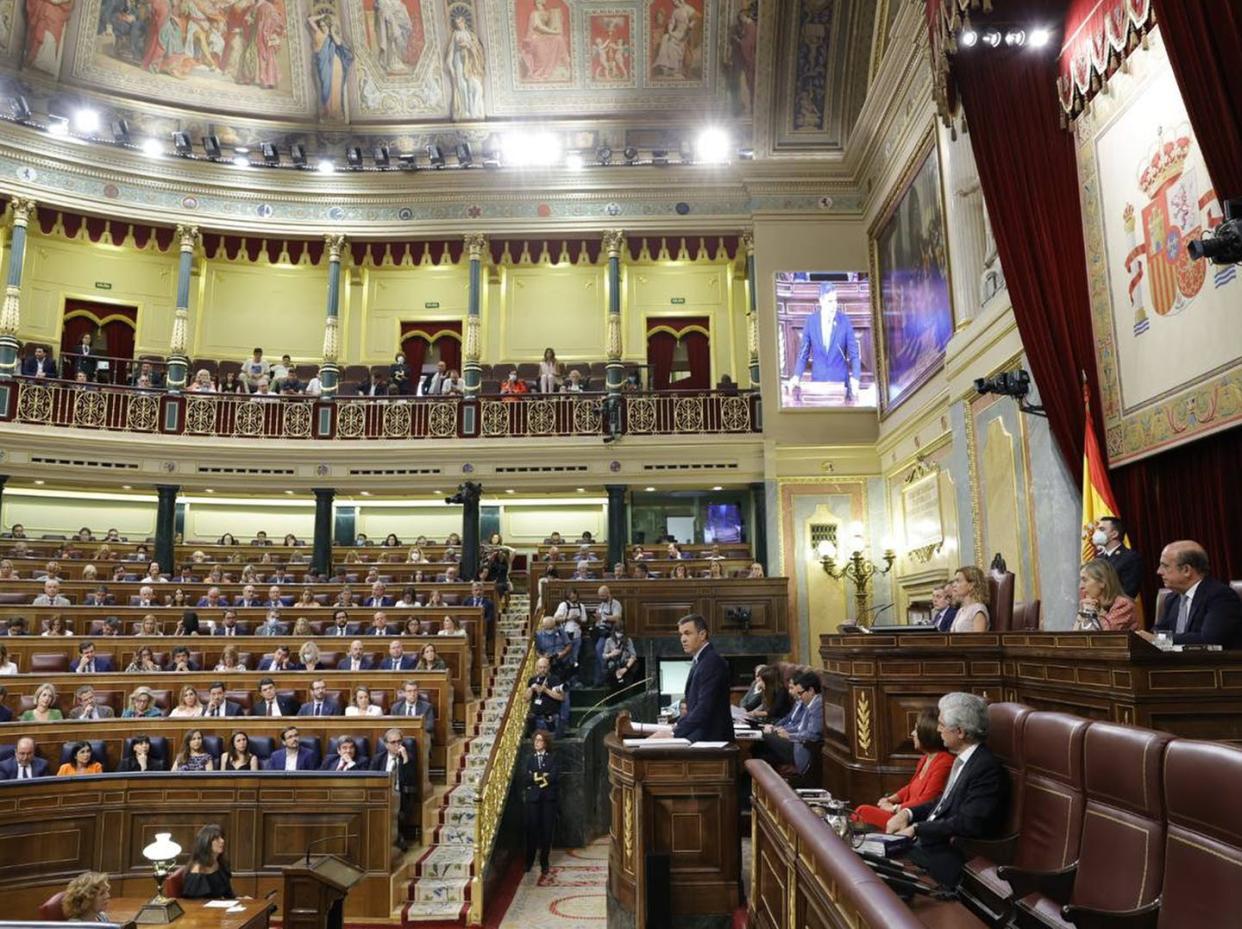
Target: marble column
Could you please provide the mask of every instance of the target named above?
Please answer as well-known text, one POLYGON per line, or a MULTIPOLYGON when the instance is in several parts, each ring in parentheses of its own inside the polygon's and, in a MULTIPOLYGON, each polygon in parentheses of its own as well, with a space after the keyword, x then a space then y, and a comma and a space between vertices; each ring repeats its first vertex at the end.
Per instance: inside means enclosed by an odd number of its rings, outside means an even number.
POLYGON ((334 518, 333 506, 335 494, 335 488, 314 488, 315 502, 315 510, 312 567, 322 577, 331 577, 332 555, 332 541, 334 518))
POLYGON ((461 578, 472 581, 478 577, 480 552, 480 500, 483 490, 482 485, 474 482, 465 482, 458 488, 463 502, 461 538, 462 542, 460 561, 461 578))
POLYGON ((167 378, 168 392, 177 393, 186 388, 188 377, 188 318, 189 299, 194 253, 199 237, 198 227, 183 225, 178 225, 176 232, 180 246, 175 313, 170 341, 167 378))
POLYGON ((161 570, 171 575, 177 574, 175 556, 176 510, 176 500, 179 489, 179 485, 156 485, 158 497, 155 537, 155 560, 160 563, 161 570))
POLYGON ((608 301, 606 331, 606 389, 610 396, 620 398, 624 377, 624 367, 622 361, 623 348, 621 318, 621 280, 620 265, 622 252, 625 246, 623 230, 608 230, 603 235, 603 244, 608 256, 607 285, 608 301))
POLYGON ((607 516, 608 550, 606 570, 610 570, 615 563, 624 561, 629 531, 629 519, 627 501, 628 485, 606 485, 605 489, 608 495, 607 516))
POLYGON ((762 481, 749 483, 752 503, 752 513, 751 536, 754 559, 763 566, 765 575, 769 574, 767 540, 766 484, 762 481))
POLYGON ((746 255, 747 295, 746 330, 749 380, 751 389, 758 390, 760 386, 757 297, 757 264, 753 232, 743 233, 742 242, 746 255))
POLYGON ((2 306, 0 306, 0 379, 12 377, 19 373, 18 356, 18 334, 21 322, 21 284, 28 223, 34 214, 35 204, 32 199, 14 198, 11 202, 13 225, 11 236, 8 278, 2 306))
POLYGON ((464 393, 467 398, 477 398, 481 391, 482 373, 481 362, 481 326, 482 272, 483 256, 488 243, 486 237, 480 233, 469 233, 464 240, 468 252, 469 268, 468 302, 464 344, 463 371, 464 393))
POLYGON ((323 353, 320 375, 322 386, 322 399, 330 400, 335 398, 338 390, 340 369, 338 365, 340 346, 339 323, 339 312, 341 277, 341 259, 346 240, 343 234, 331 234, 324 236, 328 254, 328 285, 323 353))

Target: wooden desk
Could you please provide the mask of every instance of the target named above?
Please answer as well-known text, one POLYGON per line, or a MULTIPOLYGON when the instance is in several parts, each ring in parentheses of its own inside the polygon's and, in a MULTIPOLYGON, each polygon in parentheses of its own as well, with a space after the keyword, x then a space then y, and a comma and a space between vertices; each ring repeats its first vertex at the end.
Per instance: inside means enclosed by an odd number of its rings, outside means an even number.
MULTIPOLYGON (((61 580, 60 594, 74 604, 84 604, 86 596, 95 592, 99 585, 106 585, 119 604, 128 604, 130 596, 138 596, 142 585, 138 580, 113 582, 106 578, 99 578, 93 582, 78 580, 61 580)), ((297 583, 281 585, 284 593, 299 596, 303 589, 310 589, 313 594, 327 595, 329 604, 333 603, 344 585, 351 587, 356 602, 347 609, 364 611, 377 609, 363 606, 363 602, 369 594, 369 587, 359 582, 328 582, 312 584, 297 583)), ((239 596, 244 586, 237 579, 217 584, 202 581, 183 583, 166 582, 158 584, 157 597, 181 588, 191 602, 190 609, 214 587, 231 600, 239 596)), ((0 592, 18 598, 18 604, 33 604, 33 600, 44 591, 44 580, 25 579, 0 581, 0 592)), ((455 605, 470 596, 470 584, 461 582, 419 584, 424 588, 433 587, 455 605)), ((266 598, 268 584, 255 583, 257 597, 266 598)), ((391 597, 400 596, 400 585, 393 582, 385 594, 391 597)), ((282 614, 294 608, 281 606, 282 614)))
POLYGON ((605 737, 612 790, 608 899, 609 927, 645 929, 648 892, 645 853, 664 853, 670 857, 672 926, 730 926, 740 899, 740 845, 738 799, 738 748, 732 744, 720 749, 659 748, 628 749, 614 733, 605 737))
MULTIPOLYGON (((179 900, 184 911, 183 915, 174 922, 178 929, 268 929, 271 913, 278 907, 265 899, 238 900, 238 905, 244 907, 244 912, 232 913, 225 908, 207 907, 204 900, 179 900)), ((134 919, 141 908, 151 897, 119 897, 113 896, 107 914, 113 921, 123 924, 134 919)))
POLYGON ((1167 731, 1187 738, 1242 741, 1242 651, 1169 653, 1160 650, 1133 633, 1030 632, 959 634, 885 632, 876 635, 822 635, 820 653, 824 663, 824 785, 836 795, 866 803, 907 783, 918 758, 909 736, 919 713, 950 691, 971 691, 991 700, 1019 702, 1033 707, 1167 731))

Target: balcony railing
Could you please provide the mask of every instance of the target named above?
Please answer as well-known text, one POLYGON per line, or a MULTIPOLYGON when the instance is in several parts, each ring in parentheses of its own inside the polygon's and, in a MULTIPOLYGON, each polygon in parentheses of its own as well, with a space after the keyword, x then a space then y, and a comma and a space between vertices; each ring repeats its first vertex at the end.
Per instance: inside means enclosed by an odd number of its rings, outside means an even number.
POLYGON ((0 420, 30 425, 155 435, 180 435, 189 437, 351 441, 474 438, 603 437, 625 435, 743 434, 760 432, 758 393, 692 392, 626 393, 612 400, 602 393, 466 398, 383 397, 375 398, 342 397, 334 401, 293 396, 204 393, 172 394, 158 390, 41 379, 18 378, 0 382, 0 420))

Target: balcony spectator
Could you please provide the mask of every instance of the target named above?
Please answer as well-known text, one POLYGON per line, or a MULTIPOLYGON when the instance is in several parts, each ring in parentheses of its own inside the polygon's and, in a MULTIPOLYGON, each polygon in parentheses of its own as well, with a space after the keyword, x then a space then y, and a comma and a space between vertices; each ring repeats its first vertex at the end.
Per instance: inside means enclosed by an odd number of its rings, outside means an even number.
POLYGON ((457 369, 450 369, 443 385, 441 393, 444 396, 462 396, 464 393, 464 382, 457 369))
POLYGON ((155 370, 151 362, 142 361, 138 370, 130 377, 130 386, 160 388, 164 386, 164 376, 155 370), (145 383, 139 383, 145 378, 145 383))
POLYGON ((546 348, 539 366, 538 391, 543 394, 555 393, 560 385, 564 367, 558 362, 553 347, 546 348))
POLYGON ((241 363, 241 369, 238 375, 238 382, 248 391, 255 391, 260 380, 269 378, 273 367, 263 356, 263 350, 260 346, 253 349, 252 356, 241 363))
MULTIPOLYGON (((48 355, 43 347, 37 346, 32 357, 28 357, 22 361, 21 374, 26 377, 54 379, 58 377, 56 362, 48 355)), ((14 535, 13 538, 21 538, 25 536, 14 535)))
POLYGON ((526 382, 519 379, 516 370, 511 370, 506 380, 501 386, 500 393, 507 398, 505 402, 516 402, 517 395, 527 394, 529 389, 526 382))
POLYGON ((187 386, 187 392, 204 393, 211 393, 216 391, 216 387, 212 380, 209 372, 205 369, 201 369, 196 372, 193 381, 187 386))
POLYGON ((403 354, 397 353, 389 369, 389 383, 396 387, 398 394, 407 395, 411 393, 410 386, 410 373, 408 364, 403 354))
POLYGON ((226 373, 219 386, 219 392, 227 394, 249 393, 249 389, 242 381, 237 373, 230 370, 226 373))
POLYGON ((585 389, 583 384, 582 377, 578 369, 571 369, 568 374, 561 387, 561 392, 572 393, 580 393, 585 389))
POLYGON ((272 392, 283 393, 288 382, 292 381, 295 386, 297 385, 295 370, 290 354, 284 354, 279 362, 271 367, 269 377, 269 382, 272 392))

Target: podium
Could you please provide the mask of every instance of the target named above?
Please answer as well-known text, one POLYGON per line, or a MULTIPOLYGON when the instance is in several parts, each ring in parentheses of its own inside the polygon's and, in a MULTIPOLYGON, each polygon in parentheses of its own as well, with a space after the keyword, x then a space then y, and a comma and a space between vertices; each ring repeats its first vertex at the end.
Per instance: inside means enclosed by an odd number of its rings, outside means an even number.
POLYGON ((739 748, 733 743, 721 748, 667 747, 628 747, 615 732, 605 738, 609 763, 611 810, 608 898, 608 929, 708 929, 730 926, 740 901, 739 748))
POLYGON ((309 858, 309 865, 304 858, 284 869, 284 903, 282 917, 284 929, 343 929, 343 904, 350 889, 364 876, 365 872, 336 855, 322 855, 309 858))

